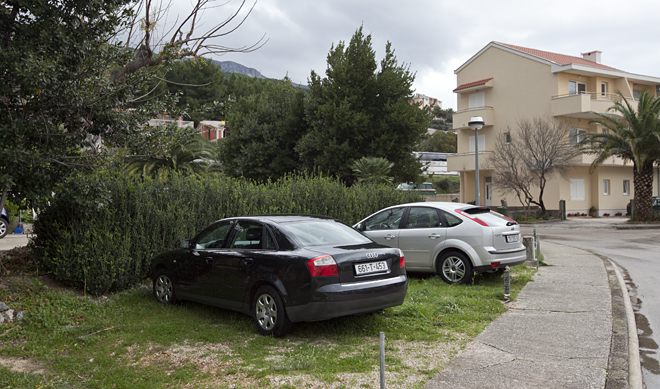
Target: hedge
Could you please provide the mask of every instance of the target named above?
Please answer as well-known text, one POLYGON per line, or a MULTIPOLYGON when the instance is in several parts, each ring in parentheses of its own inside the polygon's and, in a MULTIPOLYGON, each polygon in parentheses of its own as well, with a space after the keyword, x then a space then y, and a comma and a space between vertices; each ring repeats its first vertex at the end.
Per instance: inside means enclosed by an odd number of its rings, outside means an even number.
POLYGON ((81 288, 87 292, 96 295, 128 288, 145 278, 149 269, 151 258, 158 253, 178 246, 180 240, 188 238, 213 221, 226 217, 246 215, 293 214, 326 215, 351 224, 383 207, 418 200, 414 194, 397 191, 389 186, 374 186, 358 185, 346 187, 338 181, 327 177, 288 176, 275 182, 259 184, 250 181, 217 175, 207 176, 175 176, 165 180, 139 180, 117 172, 101 171, 93 174, 81 175, 70 178, 54 197, 49 207, 42 212, 34 226, 36 237, 32 244, 40 269, 63 283, 81 288))

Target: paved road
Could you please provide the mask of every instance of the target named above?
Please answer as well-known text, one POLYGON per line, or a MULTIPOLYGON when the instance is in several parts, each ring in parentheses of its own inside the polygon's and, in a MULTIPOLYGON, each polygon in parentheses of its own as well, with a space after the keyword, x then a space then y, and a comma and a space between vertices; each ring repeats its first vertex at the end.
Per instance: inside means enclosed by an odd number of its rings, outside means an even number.
MULTIPOLYGON (((610 258, 625 269, 626 280, 636 314, 639 339, 643 378, 647 388, 660 388, 660 354, 658 348, 660 341, 660 283, 660 229, 650 230, 618 230, 613 228, 613 224, 626 222, 624 219, 611 219, 571 220, 565 223, 540 224, 536 226, 542 245, 544 240, 563 245, 585 249, 610 258)), ((523 226, 523 232, 528 233, 532 227, 523 226)))
POLYGON ((9 250, 18 247, 26 246, 28 244, 28 240, 26 236, 22 234, 18 235, 14 234, 7 234, 4 238, 0 239, 0 251, 9 250))

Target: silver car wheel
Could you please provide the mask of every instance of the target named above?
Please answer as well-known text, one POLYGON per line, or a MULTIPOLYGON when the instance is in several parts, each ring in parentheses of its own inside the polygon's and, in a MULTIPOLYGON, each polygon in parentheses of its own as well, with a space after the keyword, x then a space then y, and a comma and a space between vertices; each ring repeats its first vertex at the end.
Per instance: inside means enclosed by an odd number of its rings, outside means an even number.
POLYGON ((269 294, 264 293, 259 296, 256 302, 255 306, 257 322, 261 328, 267 331, 272 330, 275 326, 277 322, 278 313, 277 306, 273 297, 269 294))
POLYGON ((166 304, 171 303, 173 299, 174 290, 172 281, 167 275, 161 274, 156 280, 154 286, 154 290, 155 296, 159 302, 166 304))
POLYGON ((450 281, 454 283, 460 282, 464 277, 466 273, 466 267, 464 261, 460 258, 456 256, 448 256, 444 261, 442 267, 442 271, 444 276, 450 281))
POLYGON ((0 220, 0 237, 3 237, 7 232, 7 224, 4 220, 0 220))

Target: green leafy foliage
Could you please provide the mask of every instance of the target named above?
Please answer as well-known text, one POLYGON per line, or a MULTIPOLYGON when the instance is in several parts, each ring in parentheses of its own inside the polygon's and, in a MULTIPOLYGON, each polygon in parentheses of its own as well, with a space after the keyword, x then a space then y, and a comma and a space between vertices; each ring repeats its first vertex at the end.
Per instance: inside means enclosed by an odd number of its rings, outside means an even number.
POLYGON ((351 224, 383 207, 400 203, 417 200, 417 196, 397 191, 390 186, 380 185, 358 185, 348 188, 336 180, 322 177, 300 177, 288 176, 276 181, 263 184, 216 175, 194 176, 170 175, 167 180, 145 178, 141 180, 128 176, 120 171, 107 169, 91 174, 73 176, 58 190, 49 207, 42 212, 35 225, 36 236, 33 246, 40 268, 62 282, 82 288, 93 294, 124 289, 138 282, 147 275, 151 259, 155 254, 178 246, 181 239, 190 238, 210 222, 229 216, 275 214, 302 214, 327 215, 351 224))
POLYGON ((390 173, 393 164, 384 158, 363 157, 353 162, 351 166, 353 172, 356 177, 358 182, 370 184, 391 184, 392 180, 390 173))
POLYGON ((12 147, 0 147, 0 183, 14 197, 27 198, 34 202, 46 202, 56 184, 72 171, 87 167, 95 162, 89 156, 90 137, 102 137, 106 147, 123 143, 126 134, 139 128, 145 117, 164 108, 162 100, 141 100, 140 96, 147 85, 153 82, 153 75, 162 70, 158 67, 136 71, 119 78, 111 77, 131 61, 134 52, 114 41, 115 32, 131 19, 130 0, 91 1, 73 0, 54 1, 34 0, 3 2, 0 6, 0 70, 0 144, 12 147))
POLYGON ((253 94, 241 97, 233 104, 228 116, 231 135, 221 142, 222 146, 221 156, 225 172, 233 176, 258 180, 275 179, 297 169, 300 163, 298 155, 293 149, 305 130, 303 115, 304 92, 292 86, 288 80, 265 82, 263 88, 253 94))
POLYGON ((306 168, 330 173, 352 183, 354 177, 350 167, 353 161, 363 156, 385 157, 394 164, 392 171, 394 176, 403 181, 413 180, 418 174, 420 167, 411 153, 430 120, 428 113, 411 104, 413 75, 406 66, 398 63, 390 43, 386 45, 384 57, 378 68, 370 35, 364 35, 360 27, 347 45, 342 41, 331 49, 327 57, 327 70, 324 78, 312 71, 310 78, 310 94, 306 108, 306 119, 310 129, 302 138, 297 147, 306 168))
POLYGON ((212 168, 220 168, 214 148, 211 143, 206 140, 193 128, 182 128, 175 126, 160 126, 158 127, 147 127, 141 132, 133 137, 134 141, 129 148, 129 154, 126 158, 126 169, 129 173, 140 176, 165 177, 173 173, 200 173, 212 168))
POLYGON ((183 111, 185 116, 193 120, 196 124, 203 120, 219 120, 225 117, 225 108, 227 88, 224 76, 219 67, 210 60, 202 58, 195 58, 176 61, 166 73, 166 88, 170 93, 180 95, 176 105, 183 111))
POLYGON ((451 132, 439 130, 430 135, 425 135, 415 151, 436 152, 455 153, 457 149, 457 135, 451 132))
POLYGON ((655 162, 660 161, 660 97, 656 97, 644 90, 639 99, 636 108, 619 92, 620 101, 616 102, 609 110, 617 115, 605 114, 598 114, 599 118, 593 121, 608 129, 607 133, 589 134, 584 144, 585 150, 597 156, 592 164, 592 169, 601 164, 611 157, 616 156, 633 162, 633 176, 634 184, 635 208, 632 219, 638 221, 648 221, 656 218, 651 207, 652 203, 653 171, 655 162))

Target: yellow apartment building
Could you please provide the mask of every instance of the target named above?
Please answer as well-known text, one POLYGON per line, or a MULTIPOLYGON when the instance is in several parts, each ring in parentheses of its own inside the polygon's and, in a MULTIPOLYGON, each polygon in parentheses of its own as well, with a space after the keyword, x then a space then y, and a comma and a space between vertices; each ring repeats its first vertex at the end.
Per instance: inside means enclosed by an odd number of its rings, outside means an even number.
MULTIPOLYGON (((455 70, 457 77, 457 110, 453 117, 453 127, 458 133, 457 155, 448 158, 448 170, 460 172, 461 202, 475 202, 475 141, 479 153, 480 205, 497 206, 505 199, 510 206, 521 206, 515 195, 498 190, 492 179, 492 168, 489 160, 498 134, 509 131, 515 137, 515 127, 520 120, 538 117, 569 119, 573 126, 571 139, 579 141, 584 133, 603 132, 601 126, 591 123, 598 113, 606 113, 620 93, 636 108, 636 97, 645 90, 656 96, 660 95, 660 78, 630 73, 601 64, 601 51, 584 52, 581 57, 566 55, 497 42, 491 42, 455 70), (478 133, 477 139, 468 124, 470 117, 483 116, 485 125, 478 133)), ((566 200, 567 213, 586 212, 592 207, 598 209, 599 215, 625 213, 626 205, 634 195, 632 163, 611 157, 595 170, 589 171, 593 156, 585 154, 572 160, 569 168, 550 177, 545 189, 544 201, 548 210, 558 210, 560 200, 566 200)), ((653 194, 657 196, 660 173, 656 167, 654 173, 653 194)))

